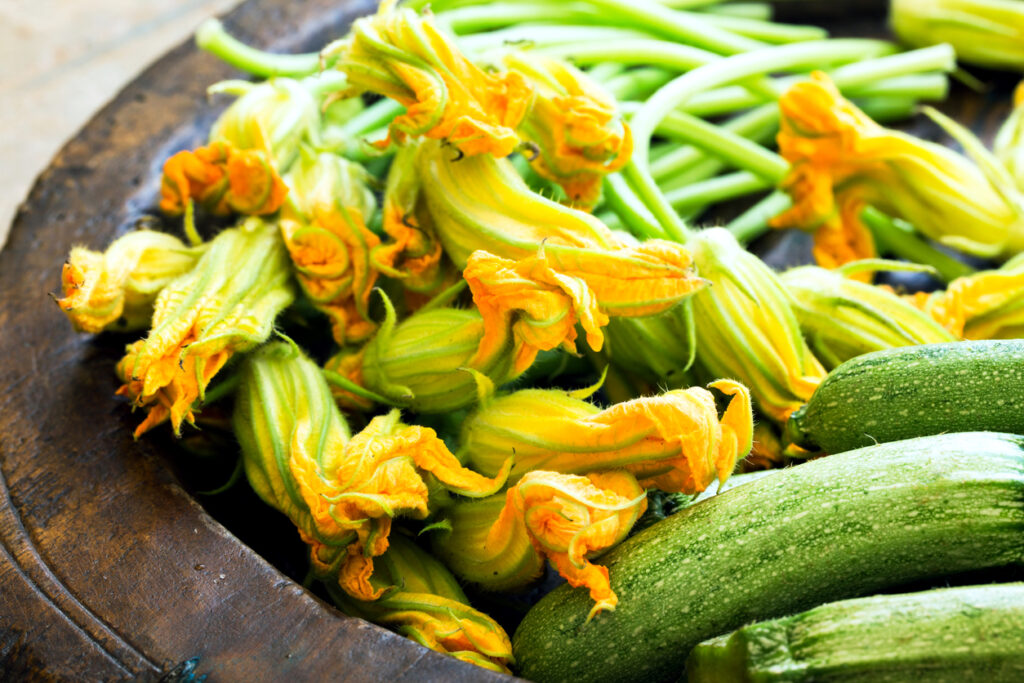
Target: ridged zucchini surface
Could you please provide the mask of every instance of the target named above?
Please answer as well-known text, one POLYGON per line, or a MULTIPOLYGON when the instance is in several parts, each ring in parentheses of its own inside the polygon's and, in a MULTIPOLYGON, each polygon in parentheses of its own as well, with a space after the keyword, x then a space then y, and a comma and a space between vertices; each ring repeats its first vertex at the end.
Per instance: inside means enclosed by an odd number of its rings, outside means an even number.
POLYGON ((836 367, 815 391, 808 403, 792 414, 787 425, 787 434, 798 445, 836 453, 873 444, 956 431, 988 431, 1024 433, 1024 340, 987 340, 924 345, 896 348, 856 357, 836 367))
POLYGON ((931 590, 912 594, 884 595, 830 603, 800 614, 745 626, 729 635, 701 643, 692 651, 686 665, 689 683, 793 682, 842 683, 948 682, 1017 683, 1024 680, 1024 584, 1016 583, 931 590))
POLYGON ((535 604, 514 634, 513 645, 520 675, 540 683, 559 681, 656 681, 677 678, 691 649, 700 642, 754 621, 785 616, 827 602, 869 594, 909 582, 968 570, 1023 564, 1024 556, 1024 437, 1004 434, 968 433, 935 436, 875 446, 814 460, 740 486, 681 511, 629 539, 599 560, 607 566, 619 603, 615 611, 602 613, 585 623, 592 602, 586 592, 563 585, 535 604))

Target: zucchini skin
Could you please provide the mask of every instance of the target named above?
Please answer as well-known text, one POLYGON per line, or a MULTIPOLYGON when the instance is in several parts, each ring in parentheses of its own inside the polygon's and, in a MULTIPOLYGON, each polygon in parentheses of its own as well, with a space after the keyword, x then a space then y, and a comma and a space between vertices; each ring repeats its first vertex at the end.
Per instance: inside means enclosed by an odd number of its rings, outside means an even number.
POLYGON ((756 620, 784 616, 826 602, 864 595, 911 581, 974 569, 1024 564, 1024 437, 1004 434, 970 433, 941 435, 876 446, 812 461, 742 485, 681 511, 627 540, 602 558, 620 602, 615 611, 601 614, 585 625, 589 605, 587 592, 562 586, 541 599, 526 616, 513 637, 513 650, 521 675, 534 681, 656 681, 678 676, 691 649, 704 640, 756 620))
POLYGON ((692 651, 686 665, 689 683, 761 683, 814 681, 818 683, 901 682, 906 681, 1012 683, 1024 682, 1024 583, 933 590, 905 595, 885 595, 827 604, 801 614, 746 626, 730 634, 701 643, 692 651))
POLYGON ((797 445, 836 453, 870 445, 935 434, 962 431, 992 431, 1024 434, 1024 340, 988 340, 902 347, 863 355, 843 363, 830 373, 804 406, 793 413, 787 424, 787 435, 797 445))

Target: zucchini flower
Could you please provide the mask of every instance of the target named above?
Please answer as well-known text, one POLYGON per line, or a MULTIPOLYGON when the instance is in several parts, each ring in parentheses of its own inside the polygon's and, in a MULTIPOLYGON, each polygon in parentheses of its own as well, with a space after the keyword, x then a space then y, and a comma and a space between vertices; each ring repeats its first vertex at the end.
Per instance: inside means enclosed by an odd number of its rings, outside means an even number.
POLYGON ((422 180, 416 167, 417 146, 408 146, 398 150, 394 156, 388 174, 383 205, 383 229, 392 240, 374 249, 372 257, 377 267, 388 275, 398 279, 407 290, 428 294, 439 290, 443 282, 444 273, 441 267, 442 248, 433 231, 432 221, 421 200, 422 180))
POLYGON ((870 352, 902 346, 957 341, 955 337, 924 313, 891 292, 847 277, 847 271, 833 271, 811 266, 793 269, 783 274, 780 280, 792 298, 794 311, 801 328, 818 358, 830 369, 851 358, 870 352))
POLYGON ((997 133, 994 143, 994 151, 996 156, 1012 177, 1018 189, 1024 193, 1024 81, 1015 89, 1014 100, 1014 109, 997 133))
POLYGON ((163 168, 159 208, 168 215, 179 215, 184 212, 188 203, 195 200, 206 210, 216 215, 227 215, 233 212, 244 214, 264 215, 276 212, 284 201, 287 189, 265 152, 258 149, 240 150, 222 139, 192 151, 181 151, 169 158, 163 168))
POLYGON ((594 351, 601 351, 604 337, 601 328, 609 323, 609 315, 635 317, 658 314, 677 304, 705 284, 693 272, 689 254, 678 245, 653 239, 638 246, 609 250, 589 249, 542 244, 535 255, 514 262, 480 250, 470 256, 464 275, 486 325, 480 353, 492 353, 491 349, 504 343, 511 325, 516 352, 512 373, 519 374, 531 365, 539 351, 561 347, 575 353, 576 323, 580 323, 587 335, 587 343, 594 351))
POLYGON ((805 343, 788 294, 774 272, 758 258, 741 247, 726 229, 712 228, 699 233, 689 242, 698 272, 711 283, 691 299, 697 344, 697 360, 710 376, 736 379, 748 387, 760 410, 777 422, 784 422, 790 413, 808 400, 826 373, 805 343))
POLYGON ((360 365, 353 361, 347 363, 347 376, 371 391, 417 412, 434 413, 446 412, 470 405, 477 399, 474 375, 466 370, 476 371, 500 385, 516 377, 511 368, 513 352, 511 336, 506 334, 506 342, 484 347, 485 322, 477 311, 439 308, 416 313, 397 324, 394 309, 385 297, 385 317, 375 337, 364 347, 360 365))
POLYGON ((447 254, 458 268, 465 268, 470 255, 476 251, 486 251, 502 258, 516 260, 535 256, 542 241, 548 250, 561 246, 613 250, 623 246, 606 225, 592 215, 565 206, 541 196, 530 189, 509 160, 485 155, 454 160, 452 151, 429 139, 417 145, 416 164, 420 178, 430 178, 421 188, 435 230, 447 254))
POLYGON ((592 564, 589 560, 619 543, 625 538, 647 506, 646 493, 633 475, 623 471, 609 471, 582 476, 537 470, 527 474, 502 497, 456 504, 445 511, 452 531, 436 536, 434 547, 437 553, 458 576, 489 589, 499 590, 522 586, 539 576, 545 556, 571 586, 588 588, 594 603, 587 620, 604 610, 613 611, 619 599, 611 589, 607 567, 592 564))
POLYGON ((512 660, 511 642, 504 630, 490 617, 472 608, 454 576, 435 558, 404 536, 397 534, 392 537, 388 550, 375 561, 370 581, 375 590, 381 591, 381 597, 373 601, 356 600, 337 588, 336 584, 328 583, 327 588, 334 602, 347 614, 390 628, 428 648, 484 668, 509 674, 506 664, 512 660))
POLYGON ((996 270, 985 271, 953 280, 946 289, 927 294, 918 292, 909 299, 957 338, 977 340, 984 339, 1008 339, 1024 337, 1024 255, 1019 255, 996 270))
POLYGON ((299 155, 300 147, 304 142, 320 148, 320 129, 322 124, 320 91, 326 86, 342 84, 342 79, 325 79, 316 76, 301 80, 280 77, 259 83, 244 81, 227 81, 210 86, 209 93, 232 93, 240 96, 219 117, 212 126, 209 139, 211 144, 221 140, 239 150, 260 150, 280 174, 286 172, 299 155))
POLYGON ((452 39, 437 28, 429 15, 420 16, 410 9, 394 7, 396 0, 385 0, 376 15, 356 20, 348 36, 326 47, 321 54, 324 59, 335 59, 335 67, 347 76, 349 84, 342 97, 372 92, 395 100, 406 107, 406 112, 392 120, 384 147, 393 141, 402 144, 410 137, 424 136, 452 145, 465 155, 491 154, 501 157, 510 155, 520 143, 515 130, 529 107, 532 91, 518 73, 491 73, 478 68, 461 53, 452 39))
POLYGON ((285 180, 292 190, 281 214, 280 225, 300 285, 317 308, 331 319, 333 337, 339 345, 363 341, 371 335, 375 327, 368 314, 369 296, 379 274, 370 262, 370 254, 381 240, 365 226, 375 210, 375 199, 366 185, 367 174, 362 166, 329 153, 314 154, 305 149, 285 180))
POLYGON ((622 368, 632 375, 641 377, 648 382, 672 388, 693 384, 686 372, 692 364, 693 347, 687 341, 689 333, 685 318, 672 309, 666 313, 642 318, 613 317, 605 331, 606 343, 603 348, 606 356, 615 366, 622 368))
POLYGON ((603 410, 583 399, 581 394, 555 390, 525 389, 488 400, 464 422, 459 457, 481 472, 499 472, 509 454, 516 456, 510 479, 513 483, 534 469, 576 474, 622 469, 632 472, 644 487, 656 487, 667 492, 698 493, 716 479, 723 481, 732 473, 736 462, 750 451, 753 425, 750 395, 744 386, 728 379, 710 384, 732 398, 720 419, 712 393, 700 387, 670 391, 656 396, 633 399, 603 410))
POLYGON ((147 337, 128 346, 126 355, 117 366, 118 375, 124 383, 117 393, 130 398, 134 406, 148 408, 147 416, 134 432, 136 437, 169 418, 177 435, 183 422, 194 423, 194 403, 203 399, 207 385, 233 354, 250 350, 267 340, 271 333, 275 317, 292 302, 294 295, 287 252, 274 224, 251 217, 237 227, 224 230, 213 239, 193 268, 164 287, 156 299, 150 332, 147 337))
POLYGON ((56 301, 78 332, 97 333, 105 330, 130 331, 145 329, 149 326, 156 297, 167 284, 190 270, 203 249, 188 248, 177 238, 169 234, 150 230, 139 230, 126 234, 111 243, 105 252, 95 252, 82 247, 74 247, 62 271, 63 298, 56 301))
POLYGON ((1024 71, 1024 6, 1017 0, 893 0, 890 4, 890 24, 901 41, 915 47, 923 47, 945 43, 951 44, 955 50, 957 59, 965 63, 992 68, 1024 71))
POLYGON ((873 241, 859 214, 866 204, 908 221, 930 238, 948 246, 982 257, 1006 258, 1024 249, 1024 213, 1018 192, 967 159, 946 147, 881 127, 842 96, 824 73, 816 72, 811 80, 794 85, 780 100, 782 119, 778 141, 781 154, 793 165, 782 186, 793 198, 794 206, 772 220, 775 227, 797 227, 814 232, 816 261, 827 268, 874 255, 873 241))
POLYGON ((603 175, 617 171, 628 162, 632 151, 632 139, 629 127, 618 113, 615 98, 579 70, 560 60, 531 53, 512 52, 503 59, 506 67, 523 75, 534 88, 535 94, 532 105, 518 128, 519 136, 539 149, 531 164, 541 176, 558 183, 574 206, 589 209, 599 201, 603 175))
POLYGON ((387 551, 392 518, 401 515, 423 519, 429 512, 428 476, 449 491, 472 497, 490 496, 503 486, 511 463, 493 480, 463 468, 431 429, 401 424, 397 410, 374 418, 362 432, 351 437, 319 368, 287 343, 272 344, 252 356, 245 367, 234 416, 234 427, 242 447, 246 473, 255 490, 267 503, 289 516, 310 548, 311 566, 318 577, 334 580, 351 596, 365 600, 379 599, 383 591, 370 583, 375 558, 387 551))

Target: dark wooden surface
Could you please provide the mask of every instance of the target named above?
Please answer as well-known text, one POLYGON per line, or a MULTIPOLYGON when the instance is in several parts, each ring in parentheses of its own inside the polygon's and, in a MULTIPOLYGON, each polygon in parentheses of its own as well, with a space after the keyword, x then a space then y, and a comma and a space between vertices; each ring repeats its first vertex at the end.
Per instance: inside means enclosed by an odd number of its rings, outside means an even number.
MULTIPOLYGON (((138 677, 157 679, 185 660, 200 657, 196 670, 214 680, 334 679, 355 680, 501 680, 498 676, 431 652, 385 630, 338 614, 271 566, 207 515, 172 475, 158 440, 133 441, 130 433, 139 419, 111 398, 116 386, 112 370, 126 339, 76 336, 46 294, 58 287, 61 263, 72 243, 100 249, 148 209, 157 193, 160 164, 171 152, 201 141, 216 110, 205 101, 204 85, 236 74, 186 44, 169 54, 125 90, 72 140, 38 181, 14 225, 8 246, 0 254, 0 525, 0 680, 115 680, 138 677)), ((374 2, 251 0, 226 19, 230 30, 249 42, 278 49, 310 49, 339 34, 353 15, 368 11, 374 2)), ((1012 80, 1004 78, 996 92, 978 97, 960 95, 942 108, 977 130, 991 132, 1006 113, 1005 98, 1012 80)))
MULTIPOLYGON (((0 256, 0 522, 0 680, 118 680, 139 677, 156 679, 183 660, 200 657, 196 670, 213 680, 502 680, 498 676, 432 652, 386 630, 339 614, 276 570, 209 517, 180 487, 151 439, 132 442, 131 431, 138 418, 113 399, 112 364, 126 341, 75 335, 46 294, 58 288, 61 264, 72 243, 101 248, 131 224, 156 196, 159 167, 169 153, 203 139, 214 111, 206 102, 205 85, 236 74, 188 45, 176 49, 131 84, 69 143, 35 185, 0 256)), ((252 0, 226 18, 230 29, 248 42, 283 49, 313 49, 341 32, 353 15, 370 12, 375 2, 252 0)))

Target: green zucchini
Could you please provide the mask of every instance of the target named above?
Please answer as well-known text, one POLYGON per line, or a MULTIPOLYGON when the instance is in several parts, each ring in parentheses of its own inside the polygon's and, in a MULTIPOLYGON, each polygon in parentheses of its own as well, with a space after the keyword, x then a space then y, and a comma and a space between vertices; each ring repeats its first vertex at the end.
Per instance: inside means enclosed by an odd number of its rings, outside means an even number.
POLYGON ((520 674, 534 681, 658 681, 679 673, 690 650, 700 642, 754 620, 780 617, 830 601, 860 596, 909 582, 970 570, 1024 564, 1024 437, 1004 434, 972 433, 941 435, 876 446, 811 461, 740 486, 680 511, 631 538, 601 558, 620 602, 614 612, 601 613, 585 624, 592 602, 586 592, 562 585, 536 604, 515 632, 513 647, 520 674))
POLYGON ((957 431, 992 431, 1024 434, 1024 340, 990 340, 901 347, 859 356, 840 365, 830 373, 804 406, 793 413, 787 424, 787 435, 796 445, 836 453, 873 444, 957 431))
POLYGON ((827 604, 794 616, 753 624, 696 646, 685 663, 689 683, 806 682, 880 683, 904 681, 1010 683, 1024 682, 1024 583, 933 590, 905 595, 885 595, 827 604))

